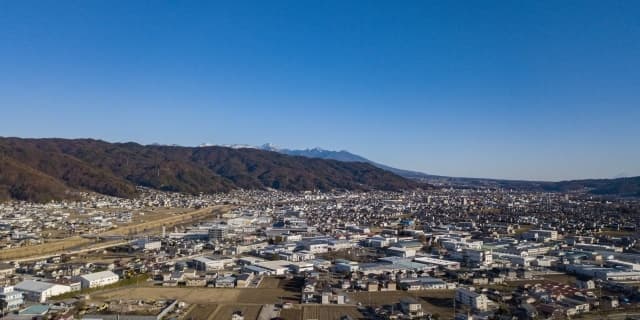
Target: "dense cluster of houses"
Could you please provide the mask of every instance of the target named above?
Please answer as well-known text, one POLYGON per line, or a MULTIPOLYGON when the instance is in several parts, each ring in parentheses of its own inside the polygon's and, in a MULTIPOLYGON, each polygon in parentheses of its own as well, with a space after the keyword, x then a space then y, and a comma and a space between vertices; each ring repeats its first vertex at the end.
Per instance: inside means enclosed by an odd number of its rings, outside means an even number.
MULTIPOLYGON (((430 190, 405 193, 377 192, 289 193, 270 191, 245 191, 213 196, 186 196, 151 192, 140 200, 124 200, 117 207, 132 209, 141 206, 182 206, 195 207, 219 203, 233 204, 235 209, 211 220, 162 232, 156 236, 139 238, 108 250, 127 257, 111 262, 75 262, 74 257, 60 256, 22 263, 0 262, 0 298, 8 310, 20 310, 31 303, 45 303, 55 296, 113 285, 134 275, 148 275, 150 285, 174 287, 255 288, 267 277, 298 279, 301 304, 353 304, 349 292, 442 290, 453 291, 452 303, 460 317, 484 319, 510 315, 525 319, 558 315, 571 316, 604 308, 615 309, 638 300, 636 282, 640 282, 640 254, 636 250, 638 216, 633 215, 634 202, 613 203, 585 198, 571 198, 565 195, 481 190, 430 190), (568 284, 544 280, 549 274, 564 275, 572 279, 568 284), (494 289, 510 283, 524 283, 505 293, 494 289), (594 211, 616 212, 605 216, 593 215, 594 211), (616 209, 624 205, 628 214, 616 209), (602 230, 616 231, 608 234, 602 230)), ((424 317, 430 313, 417 301, 403 299, 395 310, 410 318, 424 317)), ((16 217, 29 208, 15 203, 0 208, 5 217, 16 217)), ((91 198, 95 210, 108 207, 113 198, 91 198)), ((90 223, 104 223, 109 220, 92 212, 90 223)), ((10 231, 24 231, 11 222, 10 231)))

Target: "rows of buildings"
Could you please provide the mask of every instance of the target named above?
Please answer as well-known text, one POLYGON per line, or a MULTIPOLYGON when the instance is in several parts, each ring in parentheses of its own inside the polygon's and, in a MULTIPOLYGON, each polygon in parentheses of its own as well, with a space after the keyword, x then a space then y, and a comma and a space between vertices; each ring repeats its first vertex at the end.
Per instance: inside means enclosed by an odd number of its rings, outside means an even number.
MULTIPOLYGON (((300 304, 335 304, 358 305, 367 317, 394 318, 417 318, 433 316, 420 299, 404 298, 387 308, 355 302, 350 295, 357 292, 430 291, 449 292, 452 313, 458 318, 492 319, 569 317, 605 309, 629 308, 639 302, 640 256, 637 243, 640 203, 632 199, 602 199, 580 194, 541 193, 506 190, 437 189, 398 193, 377 191, 365 192, 317 192, 289 193, 273 191, 236 191, 228 194, 188 196, 150 192, 136 205, 199 207, 222 203, 232 205, 234 209, 209 220, 177 227, 167 226, 161 233, 137 237, 126 244, 109 248, 106 255, 115 257, 112 262, 79 261, 75 257, 61 256, 21 263, 6 261, 0 267, 1 298, 17 310, 31 303, 48 303, 53 296, 108 286, 141 275, 147 276, 146 286, 237 288, 248 290, 259 287, 264 278, 294 279, 300 294, 300 304)), ((110 212, 133 200, 99 199, 106 203, 95 208, 110 212)), ((16 202, 0 211, 9 216, 24 209, 16 202)), ((11 223, 10 231, 22 228, 11 223)))

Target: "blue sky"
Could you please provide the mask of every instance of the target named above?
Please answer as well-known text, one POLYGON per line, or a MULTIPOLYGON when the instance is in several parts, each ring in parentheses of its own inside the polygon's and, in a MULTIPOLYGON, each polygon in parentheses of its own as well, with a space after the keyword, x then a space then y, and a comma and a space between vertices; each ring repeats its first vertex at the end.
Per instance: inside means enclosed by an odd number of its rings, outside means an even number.
POLYGON ((0 136, 41 137, 90 137, 108 140, 189 145, 242 143, 255 145, 269 142, 289 148, 319 147, 348 150, 381 163, 436 174, 459 176, 552 180, 640 174, 640 1, 318 1, 234 1, 224 4, 207 1, 0 1, 0 136))

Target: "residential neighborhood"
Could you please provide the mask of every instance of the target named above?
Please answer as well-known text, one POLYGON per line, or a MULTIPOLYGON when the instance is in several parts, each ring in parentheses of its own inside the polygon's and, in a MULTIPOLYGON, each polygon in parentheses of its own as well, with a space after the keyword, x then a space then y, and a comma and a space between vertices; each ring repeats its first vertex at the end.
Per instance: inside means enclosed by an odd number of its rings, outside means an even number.
MULTIPOLYGON (((104 292, 126 293, 145 292, 145 302, 166 291, 175 303, 170 312, 185 317, 196 315, 206 302, 221 303, 217 295, 244 293, 279 292, 279 296, 256 296, 262 307, 252 311, 256 317, 312 318, 310 308, 320 304, 346 316, 373 319, 559 319, 608 313, 634 313, 639 303, 640 253, 637 245, 640 202, 625 199, 605 200, 579 194, 513 192, 509 190, 472 190, 448 189, 406 192, 322 192, 238 191, 222 194, 193 196, 142 189, 144 196, 134 200, 89 195, 81 202, 40 204, 13 202, 1 206, 5 248, 26 248, 43 243, 55 243, 55 239, 42 236, 42 228, 62 229, 91 242, 40 256, 5 259, 0 265, 0 297, 6 318, 26 319, 36 307, 47 318, 93 318, 120 314, 121 305, 104 292), (202 217, 144 228, 135 228, 122 235, 116 231, 146 222, 135 216, 152 216, 156 210, 176 210, 173 216, 204 208, 209 211, 202 217), (199 298, 189 298, 189 291, 199 292, 199 298), (86 220, 101 223, 77 224, 86 220), (215 211, 216 206, 225 206, 223 211, 215 211)), ((227 303, 227 308, 237 318, 251 315, 232 308, 248 302, 227 303)))

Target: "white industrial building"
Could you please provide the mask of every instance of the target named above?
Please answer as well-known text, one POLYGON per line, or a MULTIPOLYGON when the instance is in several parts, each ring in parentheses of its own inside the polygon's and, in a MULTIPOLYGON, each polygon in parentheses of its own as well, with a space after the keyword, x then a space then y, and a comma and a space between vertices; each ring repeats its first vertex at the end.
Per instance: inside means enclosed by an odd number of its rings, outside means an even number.
POLYGON ((22 292, 25 299, 30 301, 41 302, 39 303, 45 302, 48 298, 66 293, 71 292, 71 288, 68 286, 45 282, 41 281, 29 280, 25 280, 15 285, 14 288, 17 291, 22 292))
POLYGON ((81 285, 83 289, 100 287, 108 285, 113 284, 119 281, 119 276, 111 271, 102 271, 99 272, 82 275, 79 278, 81 285))
POLYGON ((415 262, 429 265, 433 265, 439 267, 452 270, 456 270, 460 269, 460 263, 456 261, 452 261, 434 258, 428 257, 417 257, 412 260, 415 262))
POLYGON ((282 275, 286 274, 289 270, 290 262, 282 260, 276 260, 272 261, 264 261, 255 263, 254 265, 263 269, 264 269, 268 270, 269 274, 274 275, 282 275))
POLYGON ((193 265, 196 270, 204 271, 217 270, 223 270, 225 265, 224 260, 216 260, 205 257, 197 257, 192 260, 193 265))

